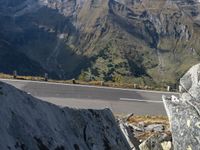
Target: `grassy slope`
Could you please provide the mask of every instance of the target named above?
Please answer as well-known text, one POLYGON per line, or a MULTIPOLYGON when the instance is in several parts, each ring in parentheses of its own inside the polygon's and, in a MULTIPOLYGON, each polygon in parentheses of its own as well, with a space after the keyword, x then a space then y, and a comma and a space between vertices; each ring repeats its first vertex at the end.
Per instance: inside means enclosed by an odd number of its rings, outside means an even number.
POLYGON ((174 4, 166 4, 166 0, 155 1, 153 0, 140 3, 136 3, 126 0, 124 4, 117 3, 111 0, 103 1, 86 1, 82 7, 76 12, 74 17, 67 17, 60 14, 55 10, 47 8, 43 8, 34 13, 24 15, 16 20, 15 24, 11 21, 6 24, 0 23, 2 30, 3 37, 14 46, 15 51, 22 53, 31 60, 30 64, 38 63, 40 70, 42 67, 42 72, 47 71, 50 75, 68 79, 75 77, 85 80, 100 80, 113 81, 119 84, 132 84, 149 85, 153 86, 158 85, 163 86, 167 84, 174 84, 187 69, 192 65, 199 62, 200 27, 194 23, 194 18, 184 10, 178 7, 174 4), (181 25, 187 28, 182 38, 180 34, 181 25), (65 39, 59 40, 58 35, 64 34, 65 39), (58 52, 53 53, 57 46, 58 52), (186 39, 186 32, 189 34, 186 39), (7 30, 7 26, 12 30, 7 30))
POLYGON ((178 80, 185 71, 191 66, 199 62, 199 58, 198 54, 199 48, 198 44, 200 39, 199 36, 199 27, 194 24, 193 18, 179 8, 175 5, 166 5, 164 0, 156 4, 152 1, 144 3, 144 5, 134 5, 134 7, 128 6, 128 14, 125 10, 124 6, 120 4, 110 4, 107 18, 106 27, 107 27, 106 34, 95 43, 92 39, 96 46, 93 50, 86 51, 91 55, 95 55, 94 60, 92 63, 91 70, 86 70, 87 74, 94 77, 96 79, 114 80, 118 78, 117 82, 133 82, 143 84, 157 84, 161 85, 177 83, 178 80), (157 33, 158 31, 155 26, 148 22, 150 17, 137 18, 148 8, 149 15, 153 15, 156 19, 160 19, 161 17, 165 17, 162 21, 163 25, 162 26, 166 33, 161 32, 157 33), (186 33, 182 37, 180 29, 182 25, 187 27, 188 37, 186 37, 186 33), (159 50, 159 57, 157 51, 157 50, 159 50), (92 76, 91 72, 92 69, 92 76))

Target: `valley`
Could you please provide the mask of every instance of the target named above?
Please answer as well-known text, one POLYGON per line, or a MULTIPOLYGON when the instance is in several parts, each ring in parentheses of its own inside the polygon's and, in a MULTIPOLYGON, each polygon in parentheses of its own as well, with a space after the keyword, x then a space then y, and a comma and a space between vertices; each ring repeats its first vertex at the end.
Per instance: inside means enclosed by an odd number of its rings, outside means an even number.
POLYGON ((195 0, 174 1, 170 0, 124 0, 120 1, 112 0, 61 0, 22 0, 18 1, 8 0, 0 0, 0 15, 0 29, 0 58, 1 62, 0 67, 0 72, 12 74, 13 70, 17 70, 21 75, 40 76, 47 72, 52 79, 70 79, 74 78, 86 81, 94 80, 95 81, 110 81, 120 83, 133 83, 150 86, 155 85, 163 86, 166 85, 175 85, 186 70, 193 65, 199 62, 200 25, 199 6, 199 2, 195 0))

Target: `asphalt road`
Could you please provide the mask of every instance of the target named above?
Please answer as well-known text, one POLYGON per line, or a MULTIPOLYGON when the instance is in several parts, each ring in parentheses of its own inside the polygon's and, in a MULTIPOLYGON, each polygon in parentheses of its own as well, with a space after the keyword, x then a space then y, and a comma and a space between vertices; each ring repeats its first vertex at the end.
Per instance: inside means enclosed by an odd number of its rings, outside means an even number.
POLYGON ((121 114, 133 113, 138 114, 147 114, 164 115, 166 114, 162 100, 162 95, 168 95, 166 96, 177 95, 179 94, 175 93, 151 91, 131 89, 114 88, 106 87, 88 86, 84 85, 62 84, 56 83, 42 82, 22 80, 18 80, 0 79, 2 81, 12 85, 36 97, 49 102, 62 106, 67 106, 77 108, 90 108, 95 109, 110 108, 114 113, 121 114))

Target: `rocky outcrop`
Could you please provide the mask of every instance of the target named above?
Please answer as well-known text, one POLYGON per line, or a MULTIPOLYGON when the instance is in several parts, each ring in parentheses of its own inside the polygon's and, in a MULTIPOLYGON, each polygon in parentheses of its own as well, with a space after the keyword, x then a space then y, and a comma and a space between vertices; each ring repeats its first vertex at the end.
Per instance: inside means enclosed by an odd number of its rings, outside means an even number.
POLYGON ((180 83, 181 87, 182 85, 182 92, 180 96, 178 98, 174 96, 170 98, 163 96, 163 99, 168 116, 170 120, 174 149, 176 150, 185 149, 190 150, 194 150, 199 149, 200 141, 200 100, 199 102, 200 96, 200 64, 198 64, 194 66, 181 78, 180 83))
POLYGON ((79 110, 67 108, 61 108, 55 105, 41 101, 35 98, 30 95, 18 90, 15 88, 3 83, 0 83, 0 119, 1 117, 0 130, 1 135, 0 138, 0 150, 6 150, 10 149, 15 150, 84 150, 129 150, 130 148, 125 138, 120 129, 116 123, 111 111, 107 109, 103 110, 79 110))

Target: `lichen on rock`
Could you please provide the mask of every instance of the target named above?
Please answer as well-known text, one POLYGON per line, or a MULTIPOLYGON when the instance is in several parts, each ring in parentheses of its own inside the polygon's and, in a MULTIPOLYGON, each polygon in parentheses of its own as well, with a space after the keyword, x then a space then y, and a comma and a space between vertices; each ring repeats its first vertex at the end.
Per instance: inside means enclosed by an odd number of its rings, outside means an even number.
POLYGON ((189 69, 189 70, 180 80, 180 85, 182 88, 182 90, 179 98, 174 96, 169 98, 163 96, 163 99, 166 111, 170 121, 171 131, 172 131, 173 145, 175 150, 186 149, 196 150, 199 149, 200 141, 200 125, 199 127, 200 121, 199 123, 200 117, 200 86, 199 82, 200 78, 200 64, 198 64, 189 69), (176 101, 173 100, 175 97, 176 101))

